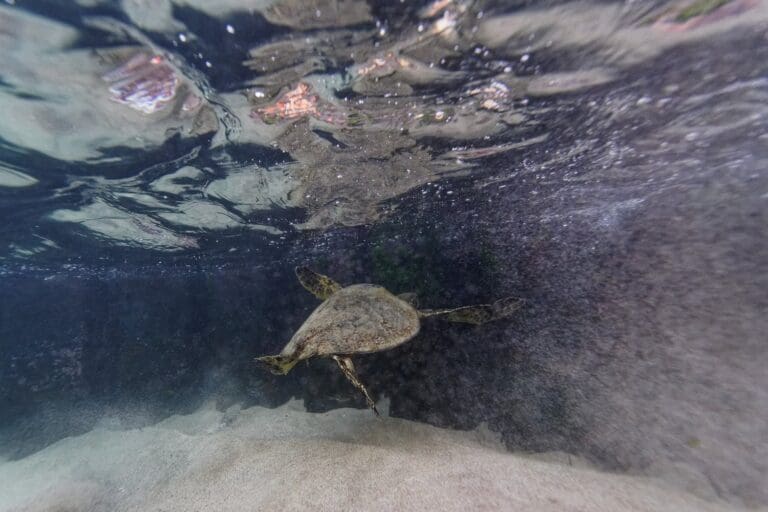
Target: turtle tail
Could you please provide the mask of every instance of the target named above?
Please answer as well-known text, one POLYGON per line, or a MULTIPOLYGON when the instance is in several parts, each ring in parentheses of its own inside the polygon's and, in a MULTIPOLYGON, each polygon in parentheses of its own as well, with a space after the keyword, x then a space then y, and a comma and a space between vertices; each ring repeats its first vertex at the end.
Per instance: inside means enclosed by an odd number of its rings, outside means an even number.
POLYGON ((279 375, 286 375, 298 362, 298 360, 290 356, 277 355, 273 356, 265 356, 256 358, 256 360, 274 374, 279 375))

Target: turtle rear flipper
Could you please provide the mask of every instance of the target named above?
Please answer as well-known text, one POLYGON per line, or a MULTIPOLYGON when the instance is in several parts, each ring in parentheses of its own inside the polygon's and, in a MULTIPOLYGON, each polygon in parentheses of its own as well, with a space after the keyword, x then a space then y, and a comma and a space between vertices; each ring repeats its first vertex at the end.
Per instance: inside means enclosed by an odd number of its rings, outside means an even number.
POLYGON ((330 278, 321 274, 317 273, 306 267, 295 267, 295 274, 304 288, 321 300, 326 300, 334 293, 341 289, 341 285, 330 278))
POLYGON ((277 355, 273 356, 264 356, 256 358, 255 360, 274 374, 279 375, 285 375, 298 363, 298 359, 288 356, 277 355))
POLYGON ((429 310, 420 310, 419 313, 421 317, 437 316, 441 316, 446 320, 454 322, 468 323, 478 325, 510 316, 514 312, 519 309, 523 302, 522 299, 508 297, 496 301, 492 304, 486 304, 460 307, 456 308, 429 310))
POLYGON ((369 407, 372 409, 376 416, 380 416, 374 402, 370 396, 366 388, 359 379, 354 367, 352 360, 346 356, 333 355, 332 357, 337 363, 344 374, 347 378, 356 388, 362 392, 369 407))

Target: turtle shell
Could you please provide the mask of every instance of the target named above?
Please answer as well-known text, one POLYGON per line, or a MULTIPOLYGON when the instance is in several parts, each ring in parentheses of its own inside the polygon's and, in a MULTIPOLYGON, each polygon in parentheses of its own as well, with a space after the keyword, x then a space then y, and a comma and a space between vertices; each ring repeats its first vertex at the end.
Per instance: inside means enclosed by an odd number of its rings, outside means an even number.
POLYGON ((407 302, 393 295, 383 287, 367 284, 357 284, 339 290, 318 306, 284 348, 281 355, 304 359, 315 356, 323 356, 335 354, 352 354, 376 352, 392 348, 409 340, 419 332, 420 324, 418 312, 407 302))

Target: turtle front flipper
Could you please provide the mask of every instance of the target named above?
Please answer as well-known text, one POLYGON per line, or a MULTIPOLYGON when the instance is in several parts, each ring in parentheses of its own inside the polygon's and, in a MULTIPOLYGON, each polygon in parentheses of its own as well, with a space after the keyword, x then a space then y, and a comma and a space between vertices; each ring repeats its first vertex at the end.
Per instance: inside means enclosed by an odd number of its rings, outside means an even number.
POLYGON ((321 300, 326 300, 334 293, 341 289, 341 285, 330 278, 321 274, 315 272, 306 267, 295 267, 295 274, 304 288, 321 300))
POLYGON ((285 375, 298 363, 298 359, 288 356, 276 355, 274 356, 265 356, 256 358, 257 363, 258 362, 274 374, 279 375, 285 375))
POLYGON ((354 365, 350 357, 334 355, 332 357, 337 363, 344 374, 355 387, 362 392, 365 397, 368 406, 372 409, 376 416, 380 416, 374 402, 370 396, 366 388, 359 379, 354 367, 354 365))
POLYGON ((397 295, 397 299, 398 298, 408 303, 415 308, 419 308, 419 300, 418 295, 414 292, 407 292, 397 295))
POLYGON ((445 309, 423 310, 418 311, 421 317, 438 316, 443 316, 447 321, 466 323, 478 325, 510 316, 522 306, 523 300, 511 297, 507 297, 496 301, 492 304, 486 304, 445 309))

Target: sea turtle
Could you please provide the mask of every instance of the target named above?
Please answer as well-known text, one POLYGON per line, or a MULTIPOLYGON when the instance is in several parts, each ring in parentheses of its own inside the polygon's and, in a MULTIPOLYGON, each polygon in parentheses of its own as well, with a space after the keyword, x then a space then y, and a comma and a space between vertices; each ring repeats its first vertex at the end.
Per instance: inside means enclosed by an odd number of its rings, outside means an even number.
POLYGON ((522 300, 513 298, 501 299, 493 303, 455 308, 418 310, 413 304, 412 294, 394 295, 383 287, 371 284, 356 284, 344 287, 326 276, 317 273, 305 267, 296 267, 295 272, 302 285, 323 302, 313 312, 278 355, 260 357, 256 359, 273 373, 285 375, 300 361, 314 357, 330 357, 335 360, 344 374, 365 397, 369 407, 378 415, 376 407, 367 390, 358 377, 350 356, 356 354, 377 352, 393 348, 411 339, 419 332, 421 317, 440 316, 449 321, 469 323, 477 325, 508 316, 520 307, 522 300))

